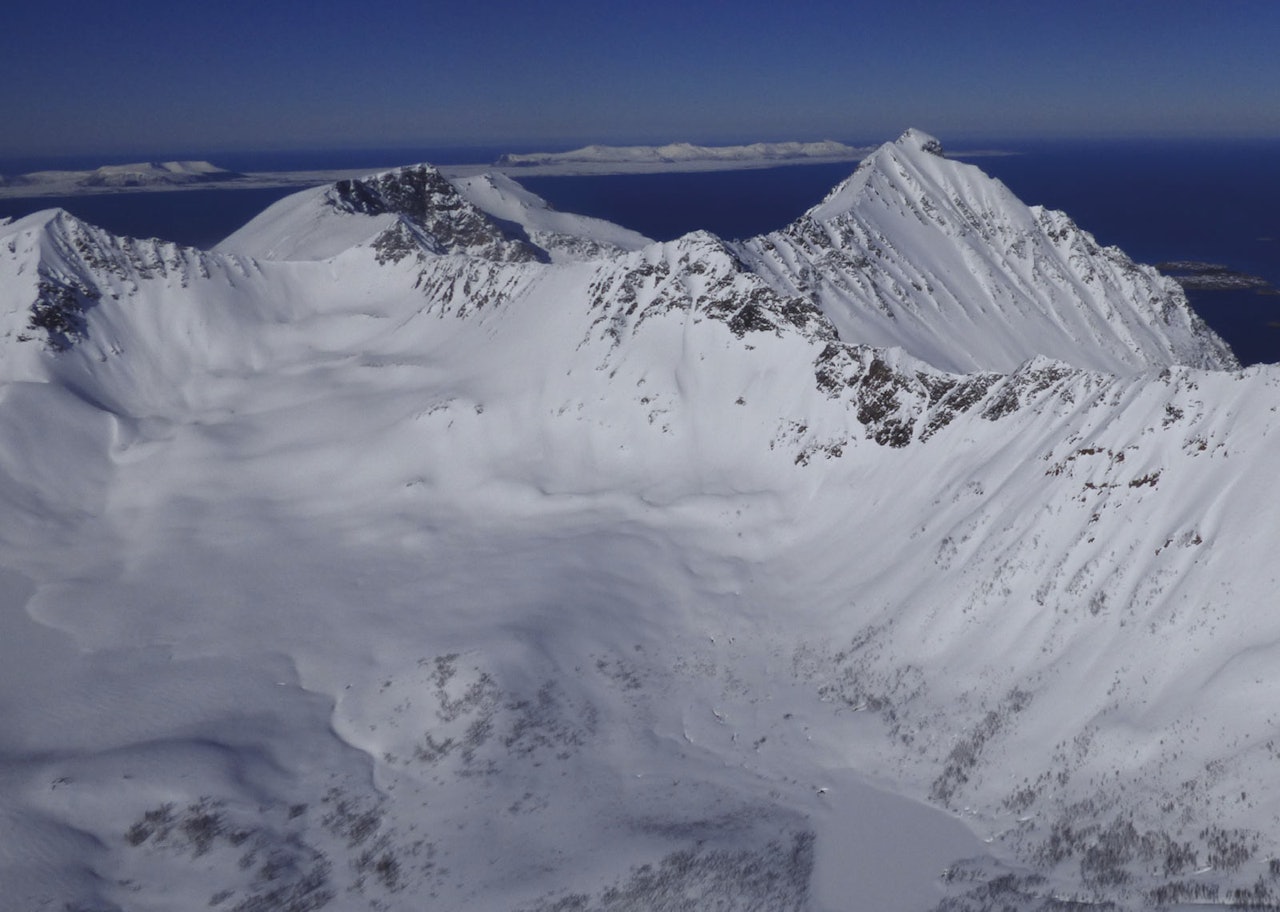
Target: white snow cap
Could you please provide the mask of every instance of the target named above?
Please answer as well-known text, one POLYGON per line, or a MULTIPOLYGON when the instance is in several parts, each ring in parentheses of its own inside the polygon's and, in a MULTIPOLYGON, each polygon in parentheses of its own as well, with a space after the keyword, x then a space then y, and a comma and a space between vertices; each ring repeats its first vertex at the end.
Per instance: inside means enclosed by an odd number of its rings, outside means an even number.
POLYGON ((854 172, 792 226, 742 244, 743 259, 784 293, 810 296, 837 328, 842 340, 883 347, 898 346, 944 371, 1011 370, 1030 357, 1043 354, 1082 368, 1124 374, 1170 363, 1212 368, 1237 366, 1228 349, 1191 310, 1181 289, 1149 267, 1136 264, 1115 247, 1104 247, 1062 213, 1025 205, 1006 187, 974 165, 944 157, 941 143, 928 133, 912 128, 865 158, 854 172))
POLYGON ((941 156, 945 155, 942 143, 935 137, 921 130, 914 128, 909 128, 894 142, 897 146, 908 149, 913 149, 941 156))

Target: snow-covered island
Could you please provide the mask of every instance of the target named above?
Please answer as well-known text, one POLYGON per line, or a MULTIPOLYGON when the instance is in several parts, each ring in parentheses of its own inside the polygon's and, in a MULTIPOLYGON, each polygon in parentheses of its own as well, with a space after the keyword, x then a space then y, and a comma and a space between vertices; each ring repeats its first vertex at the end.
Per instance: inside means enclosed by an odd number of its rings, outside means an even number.
POLYGON ((0 177, 0 198, 28 198, 185 190, 290 187, 314 185, 368 172, 366 170, 341 170, 243 173, 223 168, 207 161, 167 161, 109 165, 87 170, 47 170, 0 177))
MULTIPOLYGON (((594 145, 570 152, 506 154, 493 163, 455 164, 439 169, 451 177, 468 178, 487 173, 500 172, 527 175, 576 175, 728 170, 796 164, 856 162, 871 149, 826 141, 761 143, 735 146, 703 146, 681 143, 658 146, 614 146, 594 145)), ((0 177, 0 198, 21 198, 152 191, 316 186, 368 174, 370 169, 337 169, 298 171, 236 172, 206 161, 171 161, 108 165, 89 170, 50 170, 0 177)))
POLYGON ((1200 261, 1167 261, 1156 264, 1157 269, 1172 278, 1185 288, 1204 290, 1253 290, 1261 294, 1273 295, 1279 293, 1268 280, 1262 277, 1234 270, 1227 265, 1200 261))
POLYGON ((311 187, 277 202, 211 250, 116 236, 55 208, 0 223, 0 878, 5 909, 579 912, 666 909, 917 912, 1273 908, 1280 900, 1280 613, 1275 612, 1280 366, 1245 368, 1193 311, 1178 283, 1097 240, 1066 214, 1024 202, 914 129, 877 148, 795 222, 738 243, 702 231, 659 243, 617 225, 554 210, 506 174, 452 176, 423 163, 311 187))
POLYGON ((856 147, 828 140, 816 142, 763 142, 744 145, 708 146, 682 142, 656 146, 635 145, 627 146, 593 145, 565 152, 504 154, 493 164, 499 169, 528 174, 645 173, 659 171, 692 171, 771 167, 785 164, 855 162, 872 150, 867 147, 856 147))
POLYGON ((60 192, 80 190, 138 189, 158 186, 169 187, 188 187, 192 185, 242 180, 245 175, 218 167, 206 161, 169 161, 109 165, 90 170, 55 170, 31 172, 11 177, 0 177, 0 188, 19 188, 30 191, 55 188, 60 192))

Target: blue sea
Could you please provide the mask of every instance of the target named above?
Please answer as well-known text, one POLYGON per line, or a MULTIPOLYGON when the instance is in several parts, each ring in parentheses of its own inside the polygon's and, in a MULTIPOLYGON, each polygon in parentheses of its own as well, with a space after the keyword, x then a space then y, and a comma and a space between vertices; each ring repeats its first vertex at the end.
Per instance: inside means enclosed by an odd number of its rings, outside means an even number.
MULTIPOLYGON (((961 149, 953 153, 1001 180, 1024 201, 1064 210, 1102 243, 1118 245, 1139 262, 1194 260, 1218 263, 1280 285, 1280 140, 1224 143, 1005 143, 998 146, 1011 154, 967 157, 961 149)), ((603 217, 664 241, 701 228, 728 238, 746 237, 782 227, 818 201, 855 167, 853 163, 705 173, 523 178, 522 183, 560 209, 603 217)), ((159 237, 201 247, 211 246, 276 200, 294 191, 285 188, 152 193, 0 201, 0 218, 60 205, 86 220, 122 234, 159 237)), ((1280 296, 1244 291, 1191 292, 1192 303, 1246 363, 1280 362, 1280 296)), ((459 149, 223 156, 216 163, 238 170, 291 170, 332 168, 377 168, 426 159, 441 163, 493 160, 497 149, 459 149)), ((7 173, 19 170, 4 162, 7 173)))

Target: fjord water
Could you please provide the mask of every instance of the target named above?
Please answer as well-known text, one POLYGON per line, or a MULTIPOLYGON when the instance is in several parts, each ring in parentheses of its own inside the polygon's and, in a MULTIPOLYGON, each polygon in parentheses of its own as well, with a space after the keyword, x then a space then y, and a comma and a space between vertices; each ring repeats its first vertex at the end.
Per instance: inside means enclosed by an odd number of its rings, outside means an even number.
MULTIPOLYGON (((1000 179, 1025 202, 1063 210, 1103 244, 1118 246, 1140 263, 1191 259, 1217 263, 1280 283, 1280 141, 1224 143, 1109 143, 999 144, 1008 154, 970 155, 959 147, 952 153, 1000 179)), ((726 238, 744 238, 780 228, 812 206, 854 169, 851 162, 718 172, 546 177, 512 175, 561 210, 604 218, 664 241, 702 228, 726 238)), ((290 187, 0 200, 0 218, 57 206, 117 233, 140 237, 154 236, 198 247, 210 247, 276 200, 294 192, 290 187)), ((1280 297, 1249 291, 1191 291, 1192 303, 1246 364, 1280 360, 1280 297)), ((269 166, 283 170, 322 167, 323 154, 311 153, 293 160, 279 155, 267 161, 228 161, 227 165, 245 170, 269 166)), ((400 152, 369 153, 363 160, 394 161, 400 152)), ((329 167, 356 166, 349 157, 335 157, 329 167)))

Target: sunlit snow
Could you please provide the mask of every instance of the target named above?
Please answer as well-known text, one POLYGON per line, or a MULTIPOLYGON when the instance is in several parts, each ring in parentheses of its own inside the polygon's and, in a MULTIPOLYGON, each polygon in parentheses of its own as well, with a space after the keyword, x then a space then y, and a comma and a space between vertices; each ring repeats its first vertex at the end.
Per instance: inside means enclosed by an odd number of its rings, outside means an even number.
POLYGON ((1027 208, 975 168, 942 158, 933 139, 914 131, 880 149, 797 224, 735 246, 703 232, 661 244, 600 221, 555 212, 505 177, 446 179, 426 165, 302 192, 274 206, 212 252, 115 237, 55 210, 0 224, 0 590, 0 883, 13 909, 783 910, 1039 909, 1056 897, 1136 909, 1196 902, 1272 902, 1280 844, 1276 690, 1274 450, 1280 375, 1267 366, 1242 371, 1172 283, 1096 242, 1061 214, 1027 208))

